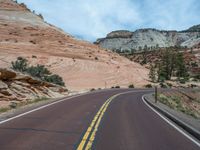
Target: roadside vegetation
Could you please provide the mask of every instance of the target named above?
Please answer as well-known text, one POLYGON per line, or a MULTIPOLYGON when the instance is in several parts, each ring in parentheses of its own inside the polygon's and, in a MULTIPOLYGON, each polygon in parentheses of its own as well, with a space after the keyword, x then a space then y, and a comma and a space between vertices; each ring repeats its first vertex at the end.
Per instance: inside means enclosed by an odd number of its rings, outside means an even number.
POLYGON ((117 50, 116 52, 125 57, 126 57, 132 61, 139 63, 149 69, 149 75, 150 81, 154 84, 158 85, 159 84, 163 87, 167 87, 169 88, 175 85, 185 86, 189 85, 185 83, 191 83, 191 86, 194 87, 192 84, 196 84, 193 82, 200 82, 200 63, 199 59, 195 56, 195 52, 193 52, 193 48, 190 49, 186 47, 179 47, 159 48, 159 44, 154 47, 148 47, 146 44, 144 47, 140 47, 139 50, 117 50), (172 85, 168 85, 168 81, 170 81, 172 85))
POLYGON ((10 111, 10 110, 19 108, 24 106, 29 105, 40 102, 49 100, 49 98, 43 97, 42 98, 38 98, 33 100, 21 102, 19 103, 13 102, 12 101, 8 107, 0 108, 0 114, 6 112, 10 111))
POLYGON ((132 84, 127 87, 131 88, 135 88, 136 87, 132 84))
POLYGON ((200 91, 199 90, 194 91, 180 92, 182 91, 176 92, 173 91, 169 92, 164 92, 159 94, 158 96, 158 100, 162 103, 166 105, 172 109, 179 111, 185 114, 193 117, 194 118, 200 118, 200 100, 198 96, 200 91))
POLYGON ((23 73, 28 74, 31 76, 41 80, 47 82, 55 84, 62 86, 65 86, 65 84, 63 80, 60 76, 56 74, 52 74, 44 65, 39 65, 39 64, 35 66, 29 66, 29 64, 28 60, 22 57, 18 57, 16 61, 12 62, 12 69, 19 72, 23 73))
POLYGON ((183 53, 179 52, 180 51, 175 51, 168 49, 167 50, 163 52, 162 56, 160 61, 154 64, 151 64, 150 67, 149 78, 150 78, 152 82, 163 82, 166 80, 171 80, 172 77, 176 77, 179 82, 183 84, 187 81, 189 80, 189 74, 186 65, 184 61, 183 53))

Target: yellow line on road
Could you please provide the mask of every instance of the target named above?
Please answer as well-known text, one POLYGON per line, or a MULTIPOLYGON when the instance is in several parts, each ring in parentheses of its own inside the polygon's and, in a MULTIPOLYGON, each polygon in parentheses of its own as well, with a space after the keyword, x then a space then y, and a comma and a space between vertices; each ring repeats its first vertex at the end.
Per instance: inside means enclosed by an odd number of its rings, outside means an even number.
POLYGON ((109 98, 102 106, 95 116, 87 130, 82 139, 77 149, 78 150, 83 150, 84 147, 90 134, 92 131, 92 130, 95 125, 95 124, 101 113, 104 108, 109 101, 109 98))
POLYGON ((121 94, 117 94, 111 97, 107 100, 106 101, 102 106, 95 116, 87 130, 82 139, 77 149, 78 150, 83 150, 84 148, 84 146, 86 150, 87 150, 91 149, 93 142, 95 138, 95 136, 99 126, 104 114, 112 100, 119 95, 121 94), (91 135, 90 137, 88 136, 91 135))

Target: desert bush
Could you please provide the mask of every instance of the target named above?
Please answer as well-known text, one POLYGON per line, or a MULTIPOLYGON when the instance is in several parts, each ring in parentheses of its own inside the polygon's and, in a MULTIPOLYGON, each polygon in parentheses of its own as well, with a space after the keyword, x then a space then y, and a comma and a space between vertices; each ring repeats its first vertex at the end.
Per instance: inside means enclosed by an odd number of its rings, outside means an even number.
POLYGON ((172 88, 170 87, 174 86, 170 83, 166 83, 168 87, 172 88))
POLYGON ((115 88, 120 88, 120 86, 115 86, 115 88))
POLYGON ((130 86, 129 84, 129 88, 134 88, 134 85, 132 83, 130 86))
POLYGON ((161 88, 167 88, 167 85, 165 83, 161 82, 160 85, 161 88))
POLYGON ((196 75, 193 77, 196 79, 200 79, 200 74, 196 75))
POLYGON ((185 84, 187 80, 184 78, 180 78, 179 81, 181 84, 185 84))
POLYGON ((28 60, 24 58, 20 57, 19 56, 15 62, 12 62, 12 68, 17 71, 29 74, 30 76, 35 77, 43 81, 49 82, 52 83, 63 86, 65 86, 65 84, 63 80, 60 76, 56 74, 52 74, 44 65, 30 66, 29 68, 28 64, 28 60))
POLYGON ((44 78, 52 73, 46 68, 45 67, 44 65, 36 65, 38 66, 34 66, 28 67, 26 72, 32 76, 35 77, 39 78, 43 80, 46 80, 44 78))
POLYGON ((95 89, 93 88, 91 89, 89 90, 91 91, 95 91, 95 89))
POLYGON ((16 61, 12 62, 14 61, 11 62, 12 66, 12 69, 20 72, 25 72, 27 70, 28 64, 28 60, 22 57, 18 57, 16 61))
POLYGON ((145 88, 152 88, 152 85, 151 84, 147 84, 146 86, 145 84, 145 88))
POLYGON ((52 74, 54 75, 46 76, 44 77, 44 81, 45 81, 59 85, 64 86, 65 84, 63 81, 62 77, 58 76, 60 75, 52 74))
POLYGON ((10 106, 9 104, 10 108, 12 108, 13 109, 17 107, 17 103, 15 102, 11 102, 10 106))

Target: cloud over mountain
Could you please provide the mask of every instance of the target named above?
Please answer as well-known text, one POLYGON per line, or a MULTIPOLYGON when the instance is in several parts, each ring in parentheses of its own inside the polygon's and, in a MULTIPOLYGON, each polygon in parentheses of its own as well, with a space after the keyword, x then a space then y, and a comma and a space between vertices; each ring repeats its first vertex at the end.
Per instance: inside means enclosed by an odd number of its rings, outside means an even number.
POLYGON ((105 36, 105 34, 111 31, 121 29, 135 30, 136 28, 152 27, 160 29, 174 29, 181 30, 193 25, 194 24, 199 24, 200 16, 200 4, 198 0, 170 0, 166 1, 160 0, 142 0, 144 1, 136 0, 95 0, 97 1, 91 0, 61 0, 57 1, 49 0, 36 0, 32 1, 28 0, 18 0, 19 2, 23 2, 27 4, 32 10, 36 10, 37 13, 42 13, 46 20, 51 23, 78 37, 91 41, 95 41, 96 38, 105 36))

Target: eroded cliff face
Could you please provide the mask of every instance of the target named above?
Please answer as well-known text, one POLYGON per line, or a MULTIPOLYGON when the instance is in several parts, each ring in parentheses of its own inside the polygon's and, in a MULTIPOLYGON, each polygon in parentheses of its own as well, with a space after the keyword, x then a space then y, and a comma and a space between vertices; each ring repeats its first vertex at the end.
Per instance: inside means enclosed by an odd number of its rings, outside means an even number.
POLYGON ((114 31, 108 34, 106 38, 99 39, 94 43, 99 45, 100 47, 108 49, 122 51, 127 50, 129 50, 127 51, 144 49, 145 45, 149 48, 164 47, 178 46, 182 46, 190 48, 200 43, 200 30, 198 30, 199 25, 192 27, 187 30, 179 32, 177 31, 162 31, 154 29, 140 29, 135 31, 135 32, 126 31, 120 30, 122 31, 114 31))
POLYGON ((35 14, 29 11, 24 4, 17 4, 16 2, 9 0, 0 0, 0 67, 9 68, 12 61, 16 60, 16 58, 20 56, 28 59, 31 65, 40 64, 45 65, 52 73, 61 75, 64 80, 68 89, 71 90, 82 90, 94 88, 101 88, 114 86, 118 85, 127 87, 129 84, 133 84, 137 87, 141 87, 148 83, 148 70, 142 66, 114 53, 98 47, 99 46, 83 41, 75 39, 74 37, 55 27, 45 22, 42 17, 35 14))

